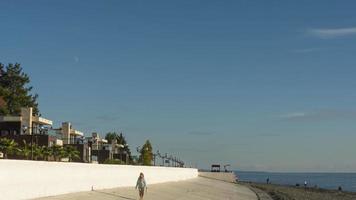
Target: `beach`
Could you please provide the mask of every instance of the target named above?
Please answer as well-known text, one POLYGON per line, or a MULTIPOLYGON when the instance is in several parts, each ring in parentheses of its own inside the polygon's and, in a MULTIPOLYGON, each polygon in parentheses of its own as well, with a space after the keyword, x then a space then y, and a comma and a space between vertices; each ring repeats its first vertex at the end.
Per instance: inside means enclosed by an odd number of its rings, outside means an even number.
POLYGON ((272 184, 254 183, 242 183, 238 183, 249 187, 260 195, 264 195, 268 194, 272 199, 277 200, 352 200, 356 199, 356 192, 347 192, 343 191, 333 190, 314 188, 304 188, 304 186, 294 187, 296 186, 288 186, 272 184))
MULTIPOLYGON (((231 200, 235 199, 244 200, 257 200, 256 194, 246 186, 210 178, 199 177, 184 181, 172 182, 149 185, 148 182, 148 190, 145 196, 144 200, 155 200, 159 199, 170 200, 178 199, 183 200, 204 200, 208 199, 213 200, 231 200)), ((36 199, 39 200, 98 200, 96 199, 105 200, 134 200, 138 199, 138 191, 133 187, 124 187, 122 188, 117 188, 86 192, 82 192, 36 199)))

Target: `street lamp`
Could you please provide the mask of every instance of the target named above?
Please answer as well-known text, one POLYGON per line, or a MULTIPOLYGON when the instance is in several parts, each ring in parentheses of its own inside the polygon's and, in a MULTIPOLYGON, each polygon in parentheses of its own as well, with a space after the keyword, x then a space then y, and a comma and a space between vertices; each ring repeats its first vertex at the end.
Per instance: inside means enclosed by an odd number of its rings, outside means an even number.
POLYGON ((124 147, 124 145, 122 144, 117 144, 118 148, 119 146, 120 159, 122 162, 122 150, 124 147))
POLYGON ((160 158, 162 159, 162 166, 164 166, 164 155, 163 157, 159 151, 158 149, 156 155, 160 158))
POLYGON ((164 161, 164 165, 163 165, 164 167, 166 162, 168 166, 169 161, 168 160, 168 156, 166 152, 165 155, 163 157, 164 161))
POLYGON ((172 167, 173 161, 173 157, 174 156, 170 155, 169 160, 170 160, 169 165, 171 167, 172 167))
POLYGON ((159 156, 159 152, 158 149, 155 155, 153 152, 153 156, 154 166, 156 166, 156 156, 159 156))

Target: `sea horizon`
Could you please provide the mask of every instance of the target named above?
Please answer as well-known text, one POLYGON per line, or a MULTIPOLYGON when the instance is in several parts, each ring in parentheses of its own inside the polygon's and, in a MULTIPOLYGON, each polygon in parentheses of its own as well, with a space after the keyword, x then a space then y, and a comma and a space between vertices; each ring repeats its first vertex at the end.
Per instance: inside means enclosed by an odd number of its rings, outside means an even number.
POLYGON ((354 172, 307 172, 269 172, 247 171, 233 171, 239 181, 250 182, 262 183, 266 183, 268 177, 270 183, 275 184, 291 186, 295 186, 298 184, 302 187, 306 180, 308 188, 309 187, 337 190, 340 186, 343 191, 356 192, 356 173, 354 172))
POLYGON ((339 174, 352 174, 356 173, 356 171, 352 172, 354 171, 347 172, 349 171, 274 171, 252 170, 231 170, 234 172, 241 172, 262 173, 287 173, 291 174, 296 173, 302 173, 306 174, 310 173, 315 174, 319 173, 324 174, 334 174, 332 173, 339 174))

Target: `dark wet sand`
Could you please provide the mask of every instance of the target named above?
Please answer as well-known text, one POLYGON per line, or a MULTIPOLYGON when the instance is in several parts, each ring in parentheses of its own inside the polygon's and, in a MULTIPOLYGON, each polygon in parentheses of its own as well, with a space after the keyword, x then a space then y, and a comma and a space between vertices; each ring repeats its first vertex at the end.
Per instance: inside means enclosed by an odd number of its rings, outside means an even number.
POLYGON ((270 184, 269 185, 265 184, 257 183, 239 183, 241 184, 250 186, 250 187, 259 189, 265 192, 270 195, 272 199, 279 200, 356 200, 356 192, 346 192, 342 191, 332 190, 313 188, 306 188, 306 189, 302 186, 298 187, 290 186, 286 186, 270 184))

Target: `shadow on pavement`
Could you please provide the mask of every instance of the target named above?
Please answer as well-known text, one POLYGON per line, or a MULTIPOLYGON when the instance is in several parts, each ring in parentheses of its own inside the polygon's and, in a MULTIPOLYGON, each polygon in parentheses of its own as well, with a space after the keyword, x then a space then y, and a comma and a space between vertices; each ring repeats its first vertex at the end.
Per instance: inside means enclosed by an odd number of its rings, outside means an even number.
POLYGON ((98 191, 92 191, 94 192, 108 195, 116 197, 118 197, 129 200, 137 200, 132 198, 119 195, 106 192, 98 191))

